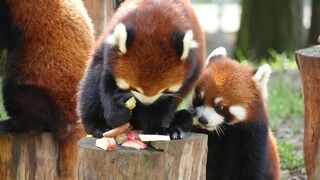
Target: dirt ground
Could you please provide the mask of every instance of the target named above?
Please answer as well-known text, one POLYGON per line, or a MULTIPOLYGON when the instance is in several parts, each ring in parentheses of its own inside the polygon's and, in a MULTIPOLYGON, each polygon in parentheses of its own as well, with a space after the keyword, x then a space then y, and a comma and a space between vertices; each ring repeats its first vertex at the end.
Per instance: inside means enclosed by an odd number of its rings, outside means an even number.
MULTIPOLYGON (((274 132, 275 135, 277 140, 282 140, 291 144, 294 144, 294 148, 299 151, 303 152, 303 142, 304 128, 303 123, 304 119, 302 118, 297 121, 296 121, 292 119, 288 118, 283 120, 280 126, 277 131, 274 132), (300 130, 293 135, 292 135, 291 131, 292 131, 290 127, 292 122, 301 122, 301 126, 300 130)), ((293 70, 295 71, 276 71, 271 75, 270 79, 274 76, 280 76, 289 80, 295 88, 301 90, 301 82, 300 75, 298 70, 293 70)), ((281 180, 305 180, 307 179, 305 167, 301 169, 289 170, 282 170, 281 173, 281 180)))
MULTIPOLYGON (((289 127, 290 123, 290 119, 286 119, 280 126, 279 130, 276 132, 274 132, 277 140, 283 140, 287 142, 294 144, 295 148, 300 150, 303 151, 303 128, 301 128, 301 130, 299 132, 292 136, 289 136, 291 130, 289 127)), ((289 170, 282 170, 281 173, 281 180, 305 180, 307 179, 305 167, 301 169, 289 170)))

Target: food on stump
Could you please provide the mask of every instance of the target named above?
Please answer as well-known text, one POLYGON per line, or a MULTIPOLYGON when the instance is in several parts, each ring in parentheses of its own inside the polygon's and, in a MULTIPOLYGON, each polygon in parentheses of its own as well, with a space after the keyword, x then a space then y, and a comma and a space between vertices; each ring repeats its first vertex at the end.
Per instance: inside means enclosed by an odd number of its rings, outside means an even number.
POLYGON ((127 141, 122 144, 122 146, 127 147, 129 147, 137 149, 143 149, 147 148, 147 145, 141 141, 139 140, 129 140, 127 141))
POLYGON ((155 141, 170 141, 170 136, 168 135, 160 135, 144 134, 139 134, 139 136, 140 140, 144 142, 155 141))
POLYGON ((114 139, 115 138, 110 138, 102 137, 104 138, 97 139, 96 142, 96 146, 106 151, 111 151, 116 149, 116 143, 114 139))
POLYGON ((121 134, 127 130, 130 126, 130 123, 129 122, 123 125, 113 129, 104 133, 103 134, 104 137, 107 137, 112 138, 117 136, 121 134))
POLYGON ((129 131, 127 135, 128 139, 133 140, 139 139, 139 134, 143 131, 135 130, 131 130, 133 131, 129 131))
POLYGON ((194 117, 196 118, 193 118, 193 124, 194 126, 198 126, 200 124, 199 121, 198 117, 194 117))

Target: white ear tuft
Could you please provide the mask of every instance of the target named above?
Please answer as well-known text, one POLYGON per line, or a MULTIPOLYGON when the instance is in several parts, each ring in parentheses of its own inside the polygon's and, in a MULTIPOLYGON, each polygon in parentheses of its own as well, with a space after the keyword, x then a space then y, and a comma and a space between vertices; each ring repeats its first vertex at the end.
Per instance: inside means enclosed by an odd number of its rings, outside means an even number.
POLYGON ((223 47, 219 47, 215 49, 214 49, 210 54, 206 60, 206 65, 208 65, 211 58, 215 56, 227 56, 227 52, 225 48, 223 47))
POLYGON ((200 45, 193 39, 193 34, 192 30, 188 30, 185 34, 183 41, 183 52, 181 56, 182 61, 183 60, 186 59, 189 53, 190 49, 195 48, 196 48, 200 45))
POLYGON ((271 73, 272 71, 270 65, 266 64, 260 67, 259 68, 253 77, 253 79, 255 82, 258 89, 260 89, 261 92, 264 99, 266 100, 268 95, 267 84, 268 81, 271 73))
POLYGON ((117 45, 121 53, 125 54, 127 52, 126 43, 127 37, 127 33, 125 25, 121 23, 119 23, 115 28, 113 34, 109 35, 106 39, 106 43, 107 43, 113 46, 117 45))

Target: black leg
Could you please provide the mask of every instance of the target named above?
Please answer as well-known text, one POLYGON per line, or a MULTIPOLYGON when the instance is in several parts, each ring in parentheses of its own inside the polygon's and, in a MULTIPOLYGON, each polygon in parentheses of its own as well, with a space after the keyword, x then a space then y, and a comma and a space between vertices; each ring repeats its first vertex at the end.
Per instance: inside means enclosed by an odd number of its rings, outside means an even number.
POLYGON ((53 125, 58 119, 58 113, 54 104, 51 100, 49 96, 42 90, 38 88, 34 87, 26 86, 20 86, 9 84, 4 84, 3 90, 4 104, 7 112, 10 117, 8 120, 2 121, 0 123, 0 134, 11 132, 39 132, 52 130, 51 129, 53 125))

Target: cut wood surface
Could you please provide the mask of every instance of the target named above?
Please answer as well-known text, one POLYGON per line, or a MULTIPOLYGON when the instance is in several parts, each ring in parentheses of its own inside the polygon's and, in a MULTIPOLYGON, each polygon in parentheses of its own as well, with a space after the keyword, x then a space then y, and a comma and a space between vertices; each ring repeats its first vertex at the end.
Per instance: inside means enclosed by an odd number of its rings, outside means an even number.
POLYGON ((319 161, 316 161, 316 157, 320 150, 318 149, 319 145, 320 135, 320 111, 319 113, 320 105, 320 46, 315 46, 309 48, 296 51, 296 61, 300 71, 301 78, 303 91, 304 107, 304 155, 305 163, 308 179, 312 179, 312 175, 317 166, 320 166, 319 161))
POLYGON ((102 179, 164 179, 168 180, 171 179, 205 179, 207 154, 207 135, 192 133, 188 133, 184 139, 180 140, 152 142, 154 148, 150 148, 143 150, 139 150, 118 145, 117 150, 107 152, 95 146, 96 138, 82 138, 78 143, 77 177, 78 180, 87 179, 93 179, 97 180, 102 179))
POLYGON ((45 180, 49 180, 58 179, 58 173, 57 169, 58 157, 59 152, 57 148, 56 143, 52 134, 51 133, 33 134, 14 134, 0 135, 0 179, 11 180, 45 180))

